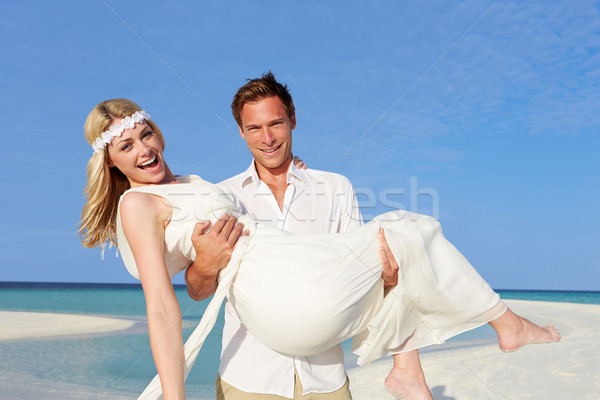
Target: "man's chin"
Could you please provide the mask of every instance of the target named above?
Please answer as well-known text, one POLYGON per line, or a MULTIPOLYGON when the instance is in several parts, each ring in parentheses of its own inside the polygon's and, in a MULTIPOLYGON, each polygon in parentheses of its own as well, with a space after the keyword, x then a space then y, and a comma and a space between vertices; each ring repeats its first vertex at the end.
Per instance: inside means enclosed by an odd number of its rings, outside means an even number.
POLYGON ((262 167, 269 170, 275 170, 288 167, 291 160, 272 160, 256 159, 255 157, 255 161, 262 167))

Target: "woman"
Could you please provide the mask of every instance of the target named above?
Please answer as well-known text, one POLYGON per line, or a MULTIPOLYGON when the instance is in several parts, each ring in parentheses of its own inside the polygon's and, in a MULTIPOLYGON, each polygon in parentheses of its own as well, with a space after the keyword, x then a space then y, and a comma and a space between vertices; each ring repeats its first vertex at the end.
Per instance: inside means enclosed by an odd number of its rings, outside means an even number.
MULTIPOLYGON (((386 213, 355 232, 333 235, 291 235, 277 229, 261 226, 245 215, 239 217, 251 234, 240 239, 227 268, 221 272, 219 286, 201 322, 184 347, 181 335, 181 314, 170 279, 190 264, 195 255, 190 238, 195 223, 200 220, 215 220, 224 214, 240 212, 234 197, 197 177, 179 177, 172 174, 163 157, 164 140, 160 131, 141 108, 129 100, 115 99, 103 102, 94 108, 86 120, 84 135, 95 151, 88 164, 87 202, 83 209, 80 231, 84 245, 94 247, 107 242, 118 244, 128 271, 142 281, 146 299, 151 346, 160 379, 155 379, 141 397, 158 398, 162 390, 166 399, 185 399, 184 379, 215 319, 222 300, 227 295, 245 326, 260 340, 281 353, 304 355, 318 353, 355 334, 355 351, 359 356, 359 363, 367 363, 384 355, 404 352, 442 341, 461 332, 489 322, 498 333, 500 347, 504 350, 513 350, 527 343, 557 341, 561 337, 553 327, 541 328, 513 314, 456 249, 444 239, 438 222, 429 217, 403 212, 386 213), (385 228, 387 241, 402 265, 400 283, 383 299, 377 237, 380 225, 385 228)), ((388 376, 387 387, 396 389, 388 376)))

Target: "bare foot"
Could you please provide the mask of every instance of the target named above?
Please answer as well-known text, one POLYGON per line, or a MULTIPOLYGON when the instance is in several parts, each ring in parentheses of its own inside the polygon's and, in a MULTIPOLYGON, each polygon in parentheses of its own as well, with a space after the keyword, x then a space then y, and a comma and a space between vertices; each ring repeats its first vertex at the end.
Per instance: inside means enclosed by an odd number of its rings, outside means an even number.
POLYGON ((489 323, 496 331, 498 335, 498 341, 500 349, 505 352, 510 352, 515 351, 528 344, 545 343, 558 342, 561 338, 559 331, 551 324, 545 327, 541 327, 524 318, 514 314, 510 309, 504 315, 489 323))
POLYGON ((404 369, 394 366, 385 380, 384 385, 388 392, 399 400, 433 400, 432 395, 426 383, 425 378, 422 372, 417 372, 404 369))

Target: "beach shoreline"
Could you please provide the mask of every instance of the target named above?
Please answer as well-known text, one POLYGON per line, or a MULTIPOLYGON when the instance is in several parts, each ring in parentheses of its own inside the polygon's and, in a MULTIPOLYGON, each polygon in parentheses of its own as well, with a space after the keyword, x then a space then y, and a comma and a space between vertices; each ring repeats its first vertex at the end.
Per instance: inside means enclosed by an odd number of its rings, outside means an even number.
MULTIPOLYGON (((509 307, 519 314, 539 324, 553 323, 561 332, 563 338, 560 343, 528 346, 513 353, 502 353, 494 340, 487 337, 473 340, 462 340, 429 347, 421 352, 422 365, 435 400, 538 399, 562 399, 594 400, 600 390, 600 362, 597 356, 600 346, 597 342, 597 330, 600 325, 600 305, 588 304, 514 300, 505 300, 509 307)), ((142 321, 108 316, 11 311, 0 311, 0 317, 3 327, 0 333, 0 340, 4 342, 16 340, 43 340, 48 338, 92 335, 121 334, 141 326, 142 321)), ((59 398, 89 398, 81 395, 86 386, 39 380, 33 377, 20 376, 20 380, 10 379, 0 379, 0 388, 8 390, 10 399, 26 398, 30 395, 45 393, 40 398, 52 400, 59 398), (73 396, 65 396, 66 392, 72 392, 73 396), (55 386, 57 390, 48 390, 55 386), (62 391, 63 397, 57 394, 62 391), (26 393, 26 397, 19 396, 26 393)), ((366 366, 348 369, 353 400, 372 400, 394 399, 383 389, 383 382, 392 364, 391 357, 366 366)))
MULTIPOLYGON (((506 300, 507 305, 517 313, 541 325, 552 323, 560 330, 563 339, 558 343, 527 346, 513 353, 504 353, 499 350, 497 343, 453 348, 450 344, 446 350, 422 352, 421 359, 426 378, 435 400, 538 399, 560 399, 595 400, 600 392, 600 361, 598 357, 600 346, 597 339, 597 333, 600 326, 600 305, 516 300, 506 300)), ((372 400, 394 399, 383 389, 383 382, 393 363, 389 357, 367 366, 352 368, 348 372, 353 400, 372 400)))
POLYGON ((0 321, 2 321, 2 329, 0 329, 0 341, 10 340, 37 339, 96 334, 104 334, 123 331, 132 328, 138 322, 133 320, 110 317, 75 314, 31 312, 15 311, 0 311, 0 321))

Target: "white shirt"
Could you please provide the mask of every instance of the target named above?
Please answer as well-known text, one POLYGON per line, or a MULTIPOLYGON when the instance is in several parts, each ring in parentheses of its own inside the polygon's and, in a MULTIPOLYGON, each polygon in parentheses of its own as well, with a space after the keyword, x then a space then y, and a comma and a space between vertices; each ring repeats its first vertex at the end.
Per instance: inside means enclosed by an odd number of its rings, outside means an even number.
MULTIPOLYGON (((285 193, 283 210, 280 209, 273 194, 267 185, 259 179, 253 160, 249 168, 244 172, 220 183, 235 195, 247 213, 251 214, 261 223, 280 228, 293 233, 332 233, 349 231, 362 225, 362 219, 354 191, 349 181, 343 175, 310 169, 305 170, 297 169, 292 163, 287 175, 288 186, 285 193)), ((222 380, 243 391, 251 393, 271 394, 290 398, 294 398, 294 368, 297 372, 303 385, 303 395, 314 392, 329 393, 341 388, 346 380, 342 347, 338 345, 323 353, 308 357, 290 357, 276 352, 260 342, 243 326, 231 304, 227 302, 225 306, 225 321, 223 331, 221 362, 219 372, 222 380)))

